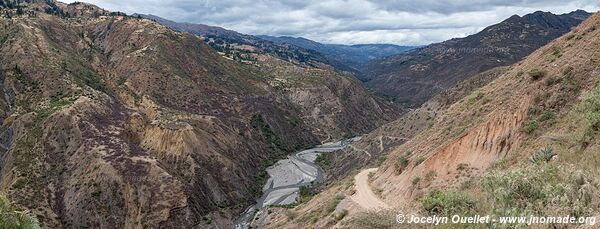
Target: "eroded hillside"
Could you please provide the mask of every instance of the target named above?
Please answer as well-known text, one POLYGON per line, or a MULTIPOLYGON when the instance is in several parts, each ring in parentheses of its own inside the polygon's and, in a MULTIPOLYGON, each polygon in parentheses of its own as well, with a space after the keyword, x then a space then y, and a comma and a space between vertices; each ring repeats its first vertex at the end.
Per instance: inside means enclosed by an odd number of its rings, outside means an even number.
POLYGON ((31 0, 19 3, 0 1, 0 61, 3 98, 0 103, 2 121, 0 187, 18 208, 31 210, 43 227, 139 228, 150 227, 208 227, 212 225, 231 226, 231 220, 260 193, 260 187, 266 178, 264 168, 287 153, 325 141, 367 132, 394 116, 394 110, 369 95, 355 79, 333 72, 326 64, 301 65, 262 53, 255 58, 266 68, 225 58, 204 43, 203 38, 173 31, 152 21, 105 10, 83 3, 64 4, 59 2, 31 0))

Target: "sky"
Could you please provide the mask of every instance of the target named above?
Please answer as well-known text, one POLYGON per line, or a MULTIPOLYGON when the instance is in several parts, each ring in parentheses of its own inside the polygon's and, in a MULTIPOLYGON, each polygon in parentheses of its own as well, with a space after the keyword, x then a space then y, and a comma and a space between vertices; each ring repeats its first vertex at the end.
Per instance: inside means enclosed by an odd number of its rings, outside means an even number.
MULTIPOLYGON (((246 34, 303 37, 324 43, 349 44, 383 43, 402 45, 423 45, 438 42, 457 37, 462 37, 479 32, 486 27, 499 22, 515 14, 522 15, 539 10, 560 14, 579 9, 595 12, 600 9, 600 0, 459 0, 447 1, 425 0, 286 0, 279 1, 267 0, 83 0, 112 11, 119 11, 131 14, 136 13, 156 15, 173 21, 205 24, 223 27, 246 34)), ((67 4, 75 1, 66 0, 67 4)))

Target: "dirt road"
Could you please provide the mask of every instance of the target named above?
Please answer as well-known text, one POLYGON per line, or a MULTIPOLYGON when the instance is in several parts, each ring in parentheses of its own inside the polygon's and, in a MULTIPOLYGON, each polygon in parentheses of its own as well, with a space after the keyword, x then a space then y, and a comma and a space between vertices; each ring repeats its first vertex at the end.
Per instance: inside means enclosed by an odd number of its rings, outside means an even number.
POLYGON ((385 203, 381 200, 379 198, 372 190, 369 184, 368 179, 368 174, 371 172, 376 172, 378 168, 372 168, 370 169, 365 169, 355 176, 355 186, 356 192, 351 197, 351 199, 364 209, 368 210, 389 209, 390 207, 385 203))

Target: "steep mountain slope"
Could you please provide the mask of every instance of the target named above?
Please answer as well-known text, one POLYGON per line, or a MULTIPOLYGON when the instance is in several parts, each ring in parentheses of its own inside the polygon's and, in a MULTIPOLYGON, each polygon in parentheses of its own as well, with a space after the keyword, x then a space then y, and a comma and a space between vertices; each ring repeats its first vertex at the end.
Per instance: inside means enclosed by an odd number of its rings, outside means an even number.
POLYGON ((567 32, 590 14, 580 11, 559 15, 539 11, 522 17, 515 15, 495 25, 489 26, 479 33, 463 38, 458 38, 420 48, 401 55, 375 60, 367 68, 366 73, 372 79, 367 83, 373 90, 382 95, 407 103, 412 106, 418 106, 425 102, 433 96, 443 90, 451 87, 466 78, 498 66, 506 66, 516 62, 533 51, 567 32))
MULTIPOLYGON (((469 95, 475 90, 486 85, 498 77, 505 73, 508 67, 498 67, 469 78, 449 89, 443 91, 419 107, 401 115, 397 120, 385 124, 371 132, 349 147, 339 151, 329 154, 322 155, 319 160, 328 180, 335 181, 348 175, 353 171, 367 165, 371 165, 375 166, 384 161, 388 153, 422 131, 430 127, 437 116, 441 114, 453 104, 469 95)), ((466 99, 473 100, 478 99, 476 94, 466 99)))
MULTIPOLYGON (((474 91, 450 106, 435 117, 430 126, 394 150, 370 178, 370 186, 386 204, 394 208, 394 212, 365 212, 348 197, 353 195, 353 180, 348 180, 332 185, 309 202, 291 210, 279 210, 270 216, 272 229, 283 225, 292 228, 298 225, 319 227, 380 228, 410 228, 415 226, 410 224, 398 225, 395 221, 395 211, 420 216, 437 216, 488 214, 502 216, 525 216, 534 215, 549 216, 568 215, 577 217, 600 215, 599 155, 600 65, 600 13, 596 13, 569 33, 551 42, 504 71, 502 75, 485 86, 474 91), (302 215, 292 219, 286 215, 302 215), (334 208, 324 206, 335 202, 334 208), (325 208, 332 211, 321 211, 325 208)), ((580 224, 568 224, 553 223, 535 227, 579 228, 580 224)), ((459 228, 473 226, 453 224, 446 227, 459 228)), ((501 227, 517 227, 526 225, 495 225, 501 227)))
POLYGON ((395 55, 403 53, 418 47, 410 46, 402 46, 387 44, 373 44, 351 45, 324 44, 304 38, 284 37, 264 36, 260 36, 260 38, 274 42, 278 44, 291 44, 306 49, 315 51, 320 53, 324 56, 329 59, 330 63, 335 63, 335 67, 342 69, 350 69, 360 80, 365 81, 370 78, 363 73, 363 69, 368 62, 376 58, 381 58, 395 55))
POLYGON ((84 3, 65 4, 53 1, 29 0, 17 4, 0 1, 0 76, 3 96, 0 102, 0 117, 3 124, 0 130, 0 187, 17 207, 30 210, 37 216, 42 227, 59 228, 207 227, 211 225, 230 226, 230 219, 235 216, 258 195, 265 178, 264 168, 286 153, 327 140, 367 132, 393 117, 393 110, 373 98, 353 79, 335 72, 328 66, 312 60, 310 64, 302 64, 265 53, 252 53, 253 63, 228 59, 205 44, 204 39, 171 30, 152 21, 107 11, 84 3))

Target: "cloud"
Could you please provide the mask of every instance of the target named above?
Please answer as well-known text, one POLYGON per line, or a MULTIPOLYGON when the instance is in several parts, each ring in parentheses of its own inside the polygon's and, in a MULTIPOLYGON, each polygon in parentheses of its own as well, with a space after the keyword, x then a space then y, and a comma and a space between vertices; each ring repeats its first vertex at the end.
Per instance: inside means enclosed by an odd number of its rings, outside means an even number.
POLYGON ((326 43, 358 44, 363 43, 391 43, 405 45, 421 45, 473 34, 488 26, 516 14, 523 15, 537 10, 550 11, 554 13, 564 13, 579 9, 594 11, 600 8, 600 3, 596 0, 577 0, 573 1, 555 0, 455 0, 451 1, 429 0, 420 0, 416 2, 412 0, 288 0, 284 1, 262 0, 87 0, 93 4, 115 11, 122 11, 130 14, 135 13, 152 14, 175 21, 205 24, 219 26, 247 34, 283 36, 300 36, 326 43))

